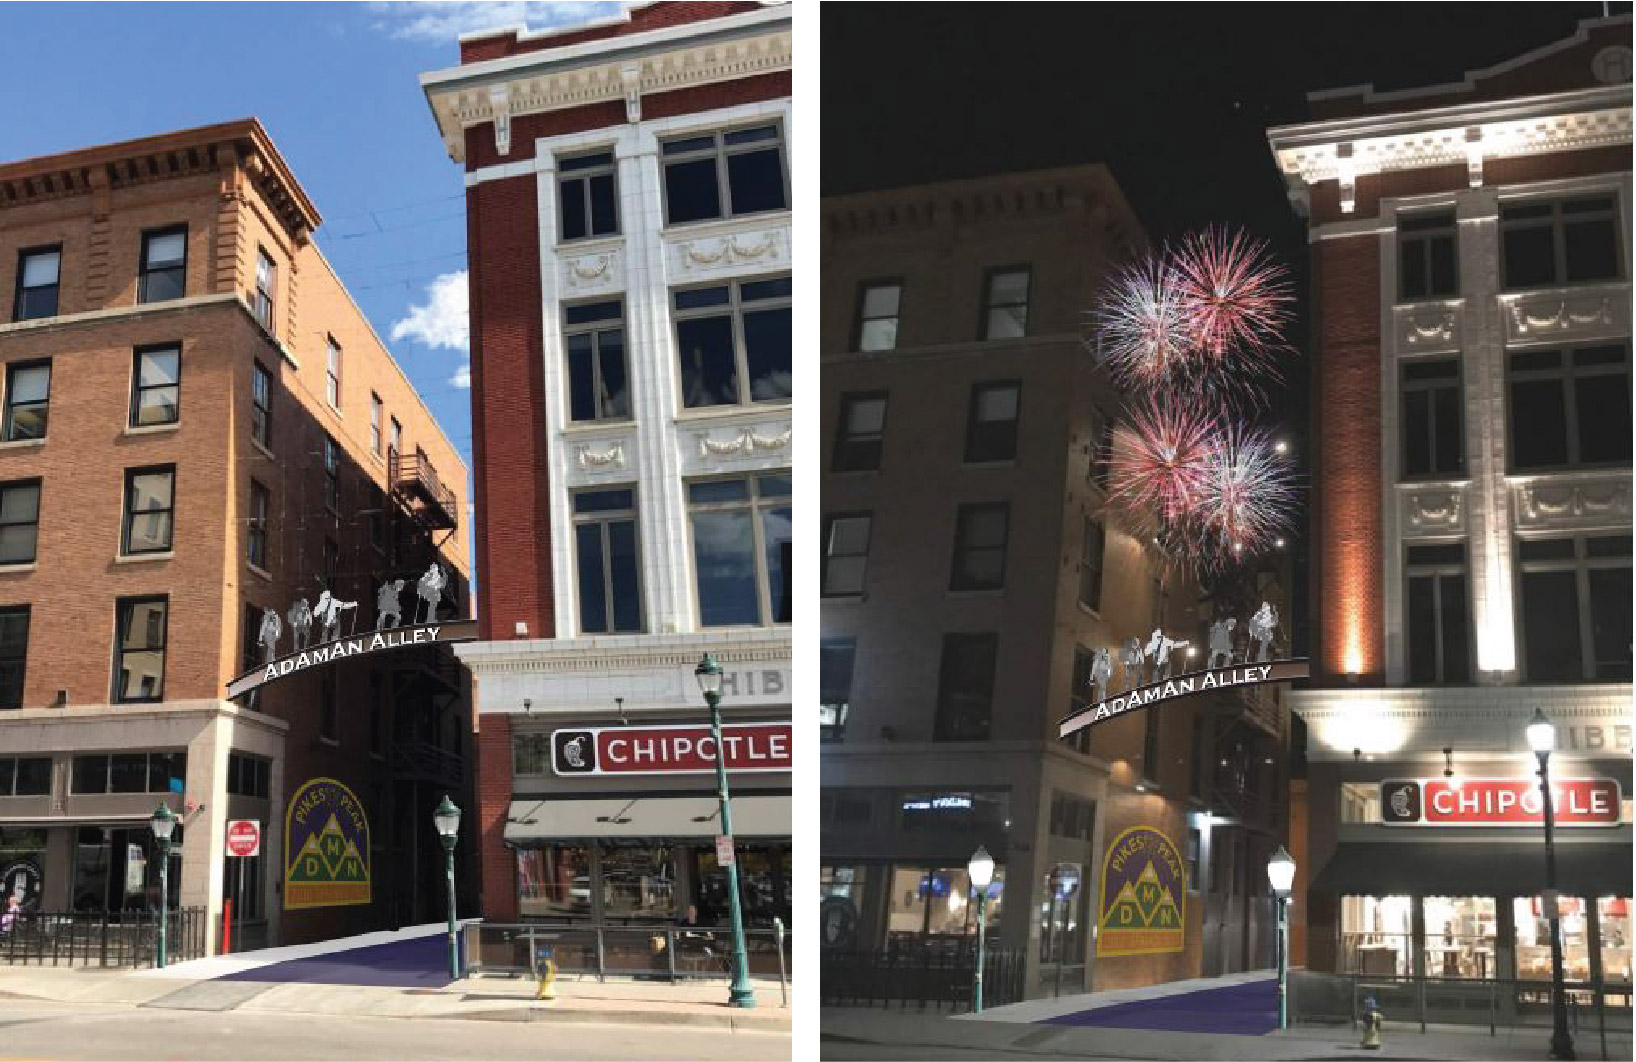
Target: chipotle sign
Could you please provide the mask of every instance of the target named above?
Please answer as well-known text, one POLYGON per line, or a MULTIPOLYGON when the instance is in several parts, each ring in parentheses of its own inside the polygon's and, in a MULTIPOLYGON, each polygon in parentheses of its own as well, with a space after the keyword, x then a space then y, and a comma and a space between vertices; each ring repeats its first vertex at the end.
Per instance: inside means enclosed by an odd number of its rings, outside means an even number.
MULTIPOLYGON (((552 734, 553 769, 557 775, 662 774, 694 774, 715 773, 718 748, 710 726, 690 726, 559 729, 552 734)), ((792 726, 788 723, 743 723, 724 726, 721 742, 726 770, 733 772, 783 772, 792 770, 792 726)))
MULTIPOLYGON (((1543 824, 1543 801, 1537 781, 1525 779, 1446 779, 1390 780, 1381 783, 1381 821, 1389 825, 1476 826, 1537 826, 1543 824)), ((1618 825, 1621 817, 1621 791, 1618 781, 1610 779, 1552 779, 1554 824, 1561 827, 1618 825)))

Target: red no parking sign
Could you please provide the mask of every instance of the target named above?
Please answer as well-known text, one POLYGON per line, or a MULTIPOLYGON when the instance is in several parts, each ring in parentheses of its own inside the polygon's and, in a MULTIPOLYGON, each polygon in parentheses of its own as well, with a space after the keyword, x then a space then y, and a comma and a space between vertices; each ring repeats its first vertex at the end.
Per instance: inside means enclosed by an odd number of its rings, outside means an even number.
POLYGON ((228 856, 239 857, 253 857, 259 854, 261 832, 259 820, 229 820, 226 838, 226 851, 228 856))

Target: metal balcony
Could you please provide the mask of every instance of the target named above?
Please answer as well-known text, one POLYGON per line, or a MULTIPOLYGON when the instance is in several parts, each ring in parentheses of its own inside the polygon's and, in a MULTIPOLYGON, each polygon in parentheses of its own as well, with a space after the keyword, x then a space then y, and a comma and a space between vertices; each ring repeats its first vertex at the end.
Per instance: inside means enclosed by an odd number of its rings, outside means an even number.
POLYGON ((430 461, 419 451, 412 455, 405 455, 394 450, 389 453, 389 478, 393 495, 411 511, 424 525, 433 530, 454 530, 458 525, 457 501, 454 492, 442 483, 430 461))

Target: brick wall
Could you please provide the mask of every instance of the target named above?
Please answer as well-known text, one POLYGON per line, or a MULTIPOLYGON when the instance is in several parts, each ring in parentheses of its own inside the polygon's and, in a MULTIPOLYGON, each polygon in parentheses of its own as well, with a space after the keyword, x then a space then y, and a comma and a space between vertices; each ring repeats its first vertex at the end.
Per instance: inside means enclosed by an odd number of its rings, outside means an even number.
POLYGON ((504 831, 512 796, 512 729, 510 715, 493 713, 482 718, 476 741, 477 769, 478 842, 481 854, 480 878, 481 888, 480 909, 484 918, 496 922, 516 922, 519 916, 513 853, 504 843, 504 831))
POLYGON ((543 375, 536 181, 530 176, 480 183, 467 191, 471 297, 473 432, 479 519, 477 549, 482 578, 479 611, 482 638, 513 638, 517 622, 527 623, 531 638, 554 637, 549 514, 549 456, 543 412, 546 399, 543 375))
POLYGON ((629 20, 557 33, 534 40, 519 40, 515 31, 461 42, 461 64, 469 64, 526 52, 543 51, 592 41, 645 32, 757 10, 764 5, 753 0, 712 0, 703 3, 692 0, 675 0, 671 2, 643 4, 629 9, 629 20))

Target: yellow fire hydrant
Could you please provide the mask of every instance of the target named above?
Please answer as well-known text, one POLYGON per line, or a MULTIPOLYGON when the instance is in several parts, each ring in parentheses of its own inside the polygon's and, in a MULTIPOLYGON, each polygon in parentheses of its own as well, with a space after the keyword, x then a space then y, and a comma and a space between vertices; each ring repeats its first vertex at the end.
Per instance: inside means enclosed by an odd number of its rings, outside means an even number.
POLYGON ((1383 1016, 1373 995, 1365 998, 1362 1019, 1363 1036, 1360 1046, 1366 1049, 1380 1049, 1382 1045, 1381 1035, 1383 1016))
POLYGON ((541 967, 536 1000, 555 1001, 554 986, 557 974, 557 967, 553 958, 546 958, 541 967))

